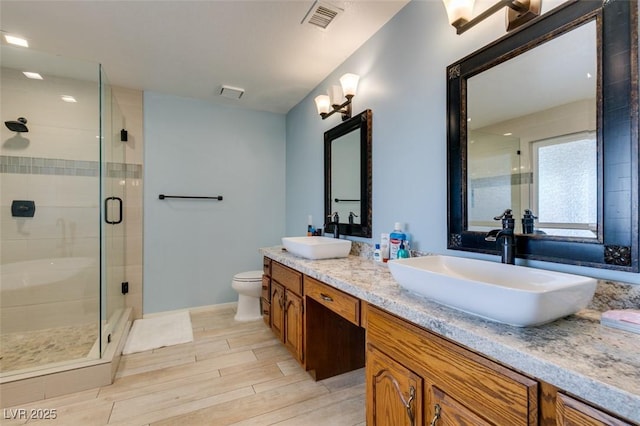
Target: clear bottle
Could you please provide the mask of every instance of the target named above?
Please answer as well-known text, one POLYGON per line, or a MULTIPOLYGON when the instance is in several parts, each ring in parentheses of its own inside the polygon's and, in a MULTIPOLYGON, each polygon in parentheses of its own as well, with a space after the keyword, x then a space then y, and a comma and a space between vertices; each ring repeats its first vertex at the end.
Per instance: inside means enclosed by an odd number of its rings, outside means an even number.
POLYGON ((396 222, 394 225, 394 231, 388 236, 390 237, 389 242, 389 259, 398 259, 398 251, 402 242, 406 239, 406 235, 402 229, 402 223, 396 222))
POLYGON ((382 262, 382 257, 381 253, 380 244, 375 244, 375 249, 373 255, 373 257, 374 261, 378 262, 382 262))
POLYGON ((388 261, 389 257, 389 234, 387 233, 382 233, 381 236, 381 241, 380 245, 381 249, 381 253, 382 261, 386 263, 388 261))

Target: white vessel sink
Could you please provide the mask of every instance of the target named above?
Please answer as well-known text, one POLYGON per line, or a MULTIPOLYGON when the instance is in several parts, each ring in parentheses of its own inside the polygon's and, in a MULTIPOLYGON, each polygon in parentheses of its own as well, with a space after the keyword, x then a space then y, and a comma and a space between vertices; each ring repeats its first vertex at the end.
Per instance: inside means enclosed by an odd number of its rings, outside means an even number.
POLYGON ((490 320, 521 327, 544 324, 574 313, 586 307, 593 297, 597 283, 595 279, 569 274, 486 261, 438 255, 388 261, 388 265, 395 280, 404 288, 415 292, 440 303, 490 320))
POLYGON ((309 259, 315 260, 319 259, 338 258, 343 258, 348 256, 351 248, 351 241, 349 240, 317 236, 304 236, 302 237, 283 237, 282 242, 287 251, 295 255, 309 259))

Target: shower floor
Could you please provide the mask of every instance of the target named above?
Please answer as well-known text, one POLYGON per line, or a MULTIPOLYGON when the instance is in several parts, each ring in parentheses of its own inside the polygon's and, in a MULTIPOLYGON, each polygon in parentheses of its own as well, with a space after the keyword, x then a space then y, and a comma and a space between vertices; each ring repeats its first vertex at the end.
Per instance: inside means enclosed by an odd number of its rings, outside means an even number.
POLYGON ((0 372, 5 373, 12 371, 39 367, 47 364, 80 359, 87 357, 98 337, 98 324, 89 324, 29 331, 9 333, 0 335, 0 372))

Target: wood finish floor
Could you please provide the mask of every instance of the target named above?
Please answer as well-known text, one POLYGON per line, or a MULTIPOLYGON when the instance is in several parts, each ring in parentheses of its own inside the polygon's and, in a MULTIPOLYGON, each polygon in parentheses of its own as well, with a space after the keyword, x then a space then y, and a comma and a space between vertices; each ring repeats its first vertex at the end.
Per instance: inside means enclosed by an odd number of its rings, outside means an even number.
POLYGON ((301 425, 365 426, 365 389, 363 369, 321 381, 315 382, 297 363, 262 321, 247 323, 237 323, 233 320, 234 310, 230 307, 191 313, 195 342, 123 356, 115 380, 112 385, 6 409, 0 424, 83 425, 250 425, 263 426, 270 425, 301 425), (57 418, 53 420, 7 420, 11 408, 36 409, 55 409, 57 418))

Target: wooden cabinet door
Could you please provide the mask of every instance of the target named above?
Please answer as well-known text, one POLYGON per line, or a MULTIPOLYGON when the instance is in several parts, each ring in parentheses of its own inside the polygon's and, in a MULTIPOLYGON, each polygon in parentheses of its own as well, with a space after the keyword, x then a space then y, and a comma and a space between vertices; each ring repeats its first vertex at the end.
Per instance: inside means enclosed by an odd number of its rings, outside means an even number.
POLYGON ((285 290, 283 286, 273 281, 271 284, 271 296, 270 300, 271 306, 271 327, 273 332, 280 340, 284 342, 284 323, 285 319, 284 314, 285 290))
POLYGON ((367 344, 366 373, 367 426, 421 426, 423 422, 423 379, 409 369, 395 361, 372 345, 367 344))
POLYGON ((556 424, 559 426, 631 426, 631 424, 611 416, 597 409, 563 394, 558 393, 556 399, 556 424))
POLYGON ((301 297, 286 289, 284 308, 284 338, 285 346, 289 349, 299 362, 303 362, 304 357, 303 354, 303 301, 301 297))
MULTIPOLYGON (((440 426, 495 426, 495 424, 487 421, 461 402, 453 398, 435 386, 431 386, 429 390, 429 396, 427 400, 429 401, 426 418, 432 422, 430 424, 440 426)), ((482 412, 482 407, 480 407, 478 411, 482 412)))

